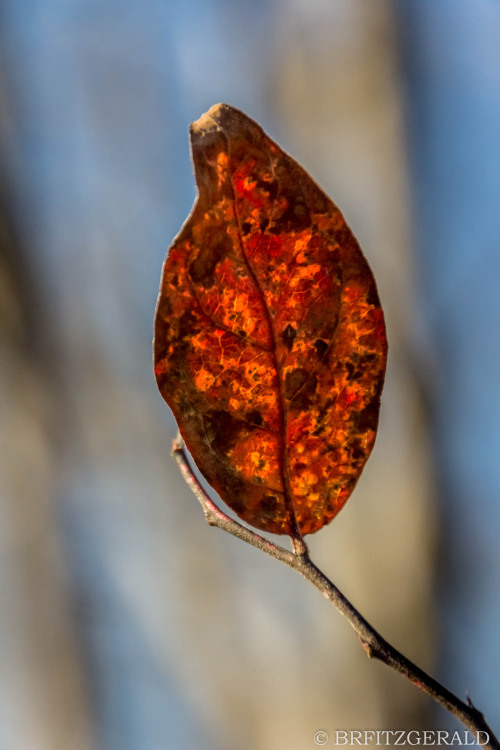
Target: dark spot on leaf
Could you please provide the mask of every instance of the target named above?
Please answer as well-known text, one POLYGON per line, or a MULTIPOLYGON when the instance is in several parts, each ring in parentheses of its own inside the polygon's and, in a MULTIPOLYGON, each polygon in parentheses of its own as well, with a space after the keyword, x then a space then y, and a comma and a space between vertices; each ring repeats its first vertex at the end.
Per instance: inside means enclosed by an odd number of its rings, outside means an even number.
POLYGON ((257 187, 266 192, 270 199, 273 201, 276 199, 278 192, 278 185, 276 180, 269 181, 267 180, 257 180, 257 187))
POLYGON ((375 285, 371 285, 368 294, 366 298, 367 304, 374 307, 379 307, 380 305, 379 297, 375 285))
MULTIPOLYGON (((331 406, 334 402, 336 398, 328 397, 320 407, 317 418, 318 428, 321 432, 325 429, 322 427, 326 415, 331 406)), ((315 435, 316 431, 311 434, 315 435)))
POLYGON ((252 429, 245 421, 234 416, 224 410, 208 411, 204 416, 204 423, 206 435, 211 448, 220 457, 224 457, 234 446, 243 431, 247 432, 252 429))
POLYGON ((245 493, 245 483, 233 474, 229 475, 229 472, 224 478, 225 483, 231 493, 231 506, 234 511, 239 514, 245 510, 244 491, 245 493))
POLYGON ((155 360, 158 361, 164 358, 167 354, 170 345, 171 335, 171 326, 169 322, 162 317, 158 317, 156 326, 155 337, 155 360))
POLYGON ((290 352, 292 346, 297 334, 296 330, 289 323, 282 333, 282 337, 283 343, 290 352))
POLYGON ((315 198, 315 211, 318 213, 328 213, 331 209, 331 205, 326 195, 324 195, 321 191, 317 191, 315 198))
POLYGON ((379 396, 377 393, 364 408, 354 416, 354 420, 356 428, 359 432, 364 432, 376 429, 378 423, 379 407, 379 396))
POLYGON ((284 196, 287 200, 287 206, 278 220, 281 228, 287 231, 300 231, 310 226, 310 214, 309 210, 305 204, 302 196, 293 193, 289 193, 284 196))
POLYGON ((307 370, 303 368, 297 368, 287 372, 285 380, 285 395, 288 400, 291 400, 297 392, 304 384, 307 381, 309 374, 307 370))
POLYGON ((173 310, 173 306, 171 301, 169 297, 164 296, 160 298, 158 309, 158 314, 160 319, 164 320, 172 314, 173 310))
POLYGON ((321 339, 317 339, 314 343, 314 347, 315 347, 318 358, 319 359, 321 360, 325 353, 328 347, 328 343, 321 339))
POLYGON ((245 417, 247 421, 260 427, 263 423, 263 419, 261 413, 257 410, 253 410, 247 413, 246 412, 245 417))
POLYGON ((277 509, 278 503, 278 498, 273 495, 266 495, 262 500, 261 508, 264 515, 271 517, 273 517, 277 509))
POLYGON ((350 233, 346 226, 342 228, 336 230, 335 235, 335 240, 338 245, 343 248, 350 246, 352 242, 350 233))
MULTIPOLYGON (((338 445, 335 445, 331 443, 326 443, 324 450, 321 451, 322 454, 329 454, 333 457, 336 462, 340 460, 341 452, 338 445)), ((345 476, 343 480, 345 483, 345 476)))
POLYGON ((325 431, 326 427, 325 423, 324 422, 320 422, 316 428, 312 433, 313 436, 316 437, 320 435, 325 431))
POLYGON ((277 198, 278 192, 278 185, 276 181, 274 181, 267 183, 268 185, 268 193, 271 200, 275 200, 277 198))
POLYGON ((278 184, 276 181, 272 181, 267 183, 267 186, 268 194, 271 200, 275 200, 277 198, 278 192, 278 184))
POLYGON ((368 353, 361 355, 356 352, 352 356, 352 360, 357 363, 359 368, 362 369, 368 364, 377 360, 379 355, 376 353, 368 353))
POLYGON ((248 222, 243 222, 241 226, 241 231, 243 235, 247 235, 251 230, 251 224, 248 222))
POLYGON ((304 383, 295 393, 291 400, 290 407, 295 410, 304 411, 310 408, 312 404, 317 385, 317 377, 316 373, 312 373, 304 382, 304 383))
POLYGON ((185 338, 190 337, 195 329, 195 323, 197 322, 197 318, 190 309, 187 309, 182 315, 179 320, 178 327, 178 338, 181 339, 185 338))
POLYGON ((215 269, 217 265, 232 249, 232 242, 226 232, 220 232, 213 242, 208 242, 201 247, 197 256, 191 263, 188 270, 189 275, 193 282, 198 283, 207 288, 213 285, 215 269))
POLYGON ((356 460, 365 457, 365 451, 362 446, 360 439, 355 439, 352 444, 351 451, 352 458, 356 460))

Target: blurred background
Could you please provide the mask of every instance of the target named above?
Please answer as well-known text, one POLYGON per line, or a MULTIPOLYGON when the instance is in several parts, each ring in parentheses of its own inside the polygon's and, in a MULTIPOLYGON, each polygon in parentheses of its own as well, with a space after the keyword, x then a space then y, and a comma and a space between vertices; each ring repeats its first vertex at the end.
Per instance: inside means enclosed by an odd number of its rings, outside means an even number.
POLYGON ((491 0, 147 0, 0 0, 0 666, 0 747, 4 750, 293 750, 313 747, 317 730, 457 728, 447 714, 381 664, 368 661, 350 627, 312 587, 284 566, 205 524, 200 507, 181 480, 169 456, 175 425, 155 386, 151 361, 152 325, 162 262, 195 197, 188 145, 188 124, 219 100, 241 108, 305 166, 342 209, 375 272, 387 319, 391 355, 377 445, 353 497, 334 523, 309 539, 313 558, 389 641, 463 697, 468 692, 496 731, 500 732, 500 503, 500 44, 500 4, 491 0))

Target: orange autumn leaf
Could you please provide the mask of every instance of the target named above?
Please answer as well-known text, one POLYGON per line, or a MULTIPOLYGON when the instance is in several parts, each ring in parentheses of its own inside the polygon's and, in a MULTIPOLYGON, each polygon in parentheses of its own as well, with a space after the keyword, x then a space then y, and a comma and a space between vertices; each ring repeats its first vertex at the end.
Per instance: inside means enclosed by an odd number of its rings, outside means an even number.
POLYGON ((299 164, 279 148, 252 119, 226 104, 216 105, 191 126, 192 155, 199 194, 191 214, 170 249, 165 262, 155 322, 155 371, 159 389, 173 412, 187 447, 201 472, 229 506, 247 523, 276 534, 313 533, 329 523, 343 506, 355 486, 375 441, 387 353, 384 319, 373 275, 342 214, 299 164))

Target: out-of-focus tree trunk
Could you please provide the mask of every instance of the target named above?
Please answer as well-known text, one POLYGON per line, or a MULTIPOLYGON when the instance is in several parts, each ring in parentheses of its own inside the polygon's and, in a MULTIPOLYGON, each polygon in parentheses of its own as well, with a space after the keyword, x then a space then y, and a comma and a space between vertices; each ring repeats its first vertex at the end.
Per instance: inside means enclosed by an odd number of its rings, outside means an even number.
POLYGON ((500 461, 500 391, 497 375, 500 363, 499 305, 500 291, 500 38, 500 5, 493 2, 406 0, 395 4, 399 16, 400 48, 406 92, 407 116, 414 202, 414 231, 418 254, 419 279, 415 329, 420 338, 419 367, 430 407, 436 470, 439 479, 442 532, 438 596, 440 608, 440 667, 442 679, 457 692, 469 691, 472 699, 485 713, 494 730, 500 726, 499 692, 500 658, 499 624, 500 530, 500 461))
POLYGON ((5 748, 86 750, 90 749, 89 716, 81 650, 76 631, 70 593, 72 584, 67 574, 67 549, 59 533, 52 499, 55 483, 54 469, 57 464, 54 415, 57 369, 50 360, 55 351, 37 279, 33 275, 28 253, 20 240, 12 207, 12 194, 3 173, 0 188, 0 421, 0 466, 0 545, 1 549, 0 584, 2 603, 0 610, 0 659, 2 666, 0 684, 0 745, 5 748))

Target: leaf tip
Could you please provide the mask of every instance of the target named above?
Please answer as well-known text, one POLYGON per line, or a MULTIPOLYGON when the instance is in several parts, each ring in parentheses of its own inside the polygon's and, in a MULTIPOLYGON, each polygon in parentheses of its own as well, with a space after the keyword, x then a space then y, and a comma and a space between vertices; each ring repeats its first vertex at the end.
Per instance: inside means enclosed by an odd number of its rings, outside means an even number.
POLYGON ((222 103, 219 103, 214 105, 206 112, 201 115, 199 119, 190 124, 191 139, 196 139, 219 129, 219 124, 222 112, 229 106, 222 103))

